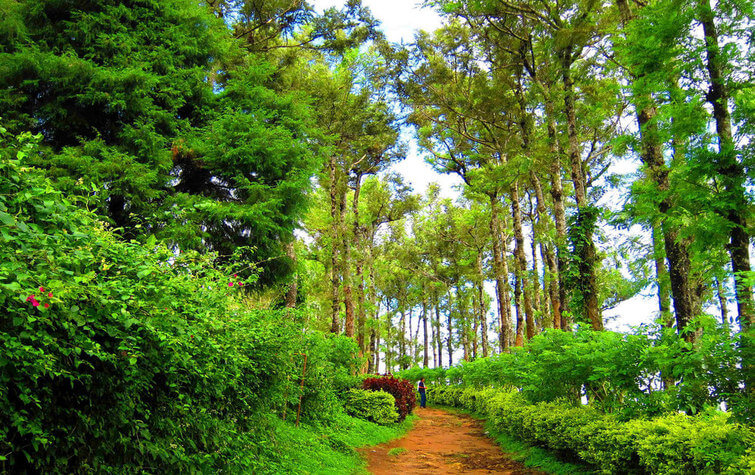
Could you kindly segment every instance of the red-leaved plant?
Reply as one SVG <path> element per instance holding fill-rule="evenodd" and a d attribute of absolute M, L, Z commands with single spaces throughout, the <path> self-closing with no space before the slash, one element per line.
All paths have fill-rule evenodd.
<path fill-rule="evenodd" d="M 395 399 L 395 403 L 399 414 L 399 421 L 403 421 L 407 415 L 411 413 L 416 404 L 415 392 L 412 384 L 407 380 L 398 378 L 388 375 L 385 376 L 365 379 L 363 382 L 363 389 L 377 391 L 381 390 L 393 395 Z"/>

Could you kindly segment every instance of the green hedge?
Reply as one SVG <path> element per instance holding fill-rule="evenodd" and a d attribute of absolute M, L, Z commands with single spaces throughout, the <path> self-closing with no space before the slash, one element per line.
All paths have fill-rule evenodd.
<path fill-rule="evenodd" d="M 690 473 L 755 473 L 754 431 L 751 427 L 731 422 L 727 414 L 716 411 L 709 411 L 693 417 L 681 414 L 672 414 L 650 419 L 637 419 L 624 422 L 609 414 L 605 414 L 591 406 L 581 406 L 562 401 L 529 404 L 518 391 L 448 387 L 439 387 L 428 392 L 428 398 L 432 403 L 466 408 L 484 414 L 496 429 L 534 445 L 576 456 L 606 473 L 622 473 L 643 472 L 665 474 Z"/>
<path fill-rule="evenodd" d="M 383 425 L 391 424 L 398 421 L 399 415 L 396 409 L 394 396 L 384 391 L 375 391 L 356 389 L 349 389 L 344 396 L 344 408 L 347 414 Z"/>

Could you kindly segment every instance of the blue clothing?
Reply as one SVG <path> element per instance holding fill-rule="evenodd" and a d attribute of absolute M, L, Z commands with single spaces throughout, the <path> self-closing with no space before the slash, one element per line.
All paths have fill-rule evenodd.
<path fill-rule="evenodd" d="M 420 394 L 420 407 L 425 409 L 426 405 L 426 389 L 425 385 L 423 381 L 419 381 L 418 386 L 418 390 Z"/>

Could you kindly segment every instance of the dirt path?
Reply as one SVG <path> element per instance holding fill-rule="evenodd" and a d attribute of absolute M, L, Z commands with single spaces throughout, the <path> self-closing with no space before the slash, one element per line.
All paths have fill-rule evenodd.
<path fill-rule="evenodd" d="M 544 473 L 528 469 L 519 463 L 508 459 L 493 441 L 485 436 L 482 422 L 462 414 L 454 414 L 441 410 L 429 408 L 416 408 L 415 412 L 419 417 L 413 429 L 404 437 L 382 445 L 366 448 L 361 451 L 368 461 L 368 470 L 375 475 L 389 475 L 431 474 L 524 474 L 531 475 Z"/>

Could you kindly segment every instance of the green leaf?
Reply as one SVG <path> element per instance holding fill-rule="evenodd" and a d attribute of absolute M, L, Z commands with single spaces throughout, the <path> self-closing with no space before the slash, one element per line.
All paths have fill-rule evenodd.
<path fill-rule="evenodd" d="M 0 222 L 8 226 L 12 226 L 16 224 L 16 221 L 14 217 L 9 214 L 4 212 L 0 212 Z"/>

